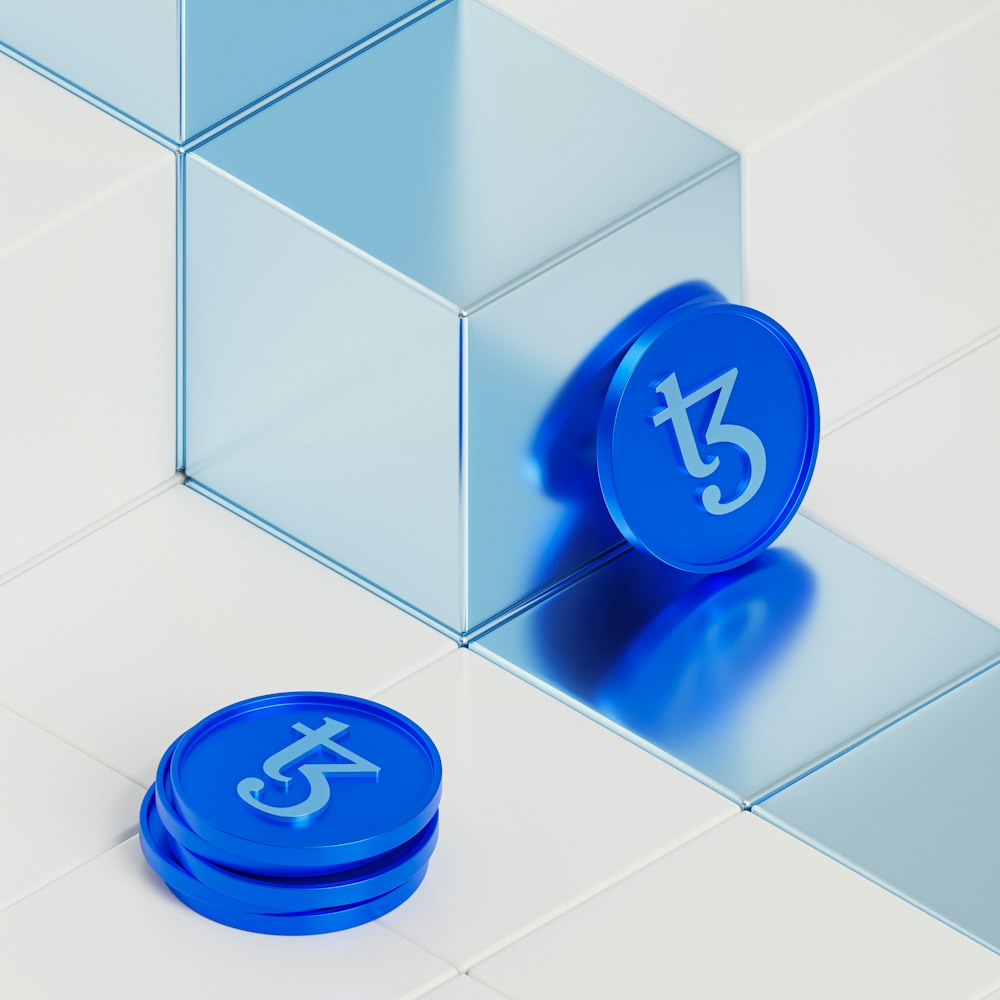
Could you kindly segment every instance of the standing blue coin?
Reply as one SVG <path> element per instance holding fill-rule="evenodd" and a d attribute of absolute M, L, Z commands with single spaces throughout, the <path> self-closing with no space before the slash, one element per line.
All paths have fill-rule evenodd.
<path fill-rule="evenodd" d="M 737 304 L 706 300 L 675 308 L 652 323 L 627 351 L 613 378 L 600 415 L 597 450 L 601 491 L 617 527 L 634 546 L 679 569 L 702 574 L 727 570 L 754 558 L 778 537 L 802 502 L 815 465 L 819 439 L 819 407 L 814 381 L 804 356 L 789 334 L 770 317 Z"/>
<path fill-rule="evenodd" d="M 218 711 L 190 729 L 178 741 L 169 762 L 167 778 L 178 818 L 201 840 L 233 857 L 245 859 L 239 869 L 252 872 L 254 864 L 312 871 L 368 862 L 411 840 L 427 826 L 437 810 L 441 789 L 442 764 L 435 746 L 423 730 L 400 713 L 367 700 L 331 693 L 301 692 L 256 697 Z"/>

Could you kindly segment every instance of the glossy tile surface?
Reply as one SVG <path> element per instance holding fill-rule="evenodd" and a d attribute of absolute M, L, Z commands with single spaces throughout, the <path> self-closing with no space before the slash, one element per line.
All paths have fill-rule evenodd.
<path fill-rule="evenodd" d="M 1000 377 L 1000 337 L 893 398 L 824 439 L 822 459 L 805 506 L 835 530 L 875 548 L 901 568 L 929 581 L 995 623 L 1000 623 L 1000 579 L 995 568 L 1000 558 L 1000 536 L 991 499 L 1000 487 L 1000 471 L 994 457 L 1000 450 L 1000 413 L 996 401 L 996 386 Z"/>
<path fill-rule="evenodd" d="M 197 148 L 187 165 L 187 428 L 186 469 L 199 483 L 455 632 L 464 633 L 573 573 L 621 539 L 596 496 L 595 462 L 584 460 L 584 489 L 569 492 L 551 473 L 552 455 L 538 450 L 568 385 L 636 310 L 678 283 L 700 278 L 734 299 L 740 292 L 740 197 L 738 157 L 719 142 L 475 0 L 454 0 Z M 579 437 L 555 450 L 592 454 L 599 407 L 579 415 Z"/>
<path fill-rule="evenodd" d="M 824 760 L 928 696 L 1000 657 L 1000 632 L 930 590 L 800 516 L 770 551 L 742 569 L 699 581 L 677 576 L 637 553 L 623 556 L 576 585 L 486 635 L 473 646 L 642 742 L 738 799 L 752 801 Z"/>
<path fill-rule="evenodd" d="M 733 804 L 470 652 L 459 651 L 381 693 L 378 699 L 415 719 L 438 745 L 444 764 L 440 841 L 423 887 L 407 906 L 382 920 L 385 925 L 460 968 L 465 968 L 636 868 L 735 813 Z"/>
<path fill-rule="evenodd" d="M 0 376 L 0 446 L 9 474 L 0 492 L 0 576 L 169 478 L 175 470 L 175 167 L 173 155 L 11 60 L 0 55 L 0 131 L 5 137 L 0 162 L 0 296 L 3 312 Z"/>
<path fill-rule="evenodd" d="M 620 997 L 641 1000 L 675 996 L 696 1000 L 741 996 L 820 1000 L 907 998 L 911 1000 L 975 1000 L 1000 982 L 1000 958 L 746 812 L 721 825 L 562 916 L 474 968 L 471 973 L 512 1000 L 541 1000 L 556 997 L 592 1000 Z"/>
<path fill-rule="evenodd" d="M 3 795 L 0 804 L 0 826 L 3 830 L 0 869 L 0 911 L 74 868 L 116 845 L 134 832 L 142 791 L 139 786 L 5 709 L 0 709 L 0 757 L 2 761 Z"/>
<path fill-rule="evenodd" d="M 118 847 L 0 915 L 0 990 L 9 997 L 60 998 L 86 990 L 88 995 L 174 999 L 179 996 L 206 997 L 241 997 L 262 1000 L 290 994 L 345 1000 L 410 1000 L 456 974 L 452 968 L 377 924 L 332 934 L 309 937 L 280 937 L 239 931 L 212 922 L 183 906 L 147 867 L 135 837 Z"/>
<path fill-rule="evenodd" d="M 0 644 L 6 652 L 0 669 L 0 702 L 143 784 L 150 783 L 159 755 L 182 731 L 217 708 L 252 695 L 284 690 L 331 690 L 368 695 L 455 647 L 450 641 L 184 487 L 177 486 L 0 588 Z"/>
<path fill-rule="evenodd" d="M 763 803 L 761 814 L 790 829 L 982 941 L 1000 952 L 1000 807 L 995 790 L 1000 779 L 1000 671 L 996 667 Z"/>

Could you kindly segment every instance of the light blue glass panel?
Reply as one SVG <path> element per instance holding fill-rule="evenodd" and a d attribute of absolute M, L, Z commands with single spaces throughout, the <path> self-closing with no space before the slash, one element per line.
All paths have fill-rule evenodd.
<path fill-rule="evenodd" d="M 631 311 L 667 288 L 697 277 L 708 281 L 732 300 L 740 299 L 740 163 L 734 161 L 710 177 L 474 313 L 469 317 L 468 388 L 469 625 L 471 629 L 557 581 L 622 540 L 601 496 L 596 467 L 596 441 L 600 396 L 581 406 L 579 396 L 562 399 L 562 391 L 591 352 Z M 557 399 L 568 408 L 579 408 L 577 436 L 558 442 L 558 453 L 545 455 L 544 438 L 547 422 L 559 418 Z M 572 485 L 543 466 L 550 460 L 565 462 L 569 448 L 578 467 Z M 608 371 L 602 384 L 605 392 L 611 376 Z"/>
<path fill-rule="evenodd" d="M 4 0 L 0 5 L 0 41 L 166 136 L 179 139 L 180 103 L 179 26 L 178 0 Z"/>
<path fill-rule="evenodd" d="M 0 40 L 45 67 L 174 141 L 185 141 L 430 1 L 414 0 L 192 0 L 4 0 L 0 7 Z"/>
<path fill-rule="evenodd" d="M 439 9 L 222 136 L 201 150 L 201 156 L 463 308 L 471 309 L 477 300 L 628 212 L 733 155 L 730 150 L 639 95 L 480 4 L 460 0 Z"/>
<path fill-rule="evenodd" d="M 215 220 L 218 208 L 192 190 L 188 197 L 188 471 L 209 488 L 456 631 L 463 632 L 563 577 L 618 542 L 599 497 L 553 493 L 534 446 L 567 383 L 628 314 L 678 281 L 701 278 L 738 297 L 740 266 L 739 170 L 736 154 L 627 88 L 474 0 L 457 0 L 426 15 L 196 149 L 199 168 L 225 174 L 231 186 L 256 192 L 245 204 L 280 206 L 283 224 L 309 231 L 308 246 L 338 246 L 294 268 L 282 251 L 272 273 L 255 264 L 247 291 L 247 247 L 229 250 L 230 239 L 264 243 L 238 216 Z M 362 309 L 339 271 L 342 260 L 363 260 L 387 283 L 396 282 L 416 304 L 412 317 L 390 304 L 391 323 L 381 323 L 382 291 L 372 286 Z M 311 381 L 289 373 L 290 365 L 358 371 L 357 352 L 364 351 L 364 372 L 332 410 L 310 404 Z M 276 439 L 265 391 L 248 393 L 241 373 L 275 371 L 284 408 L 302 415 Z M 271 439 L 273 446 L 241 448 L 239 461 L 222 441 Z M 447 351 L 436 331 L 438 313 L 449 315 Z M 214 343 L 210 378 L 200 368 L 205 343 Z M 353 433 L 336 437 L 326 424 L 351 420 Z M 584 414 L 591 445 L 599 409 Z M 269 316 L 272 343 L 265 346 L 261 315 Z M 267 363 L 239 355 L 260 350 Z M 596 485 L 591 454 L 585 474 Z"/>
<path fill-rule="evenodd" d="M 1000 764 L 1000 669 L 993 668 L 766 801 L 759 811 L 768 818 L 793 831 L 1000 952 Z"/>
<path fill-rule="evenodd" d="M 185 0 L 185 137 L 192 137 L 247 105 L 421 6 L 421 0 L 282 0 L 278 2 L 238 0 Z"/>
<path fill-rule="evenodd" d="M 474 647 L 655 750 L 739 801 L 756 801 L 952 683 L 1000 657 L 1000 631 L 800 515 L 772 549 L 740 569 L 708 578 L 686 577 L 634 552 L 619 558 L 567 590 L 486 634 Z"/>
<path fill-rule="evenodd" d="M 194 158 L 187 158 L 187 472 L 192 478 L 304 541 L 328 557 L 416 604 L 429 615 L 452 624 L 459 615 L 459 320 L 451 310 L 280 207 Z"/>

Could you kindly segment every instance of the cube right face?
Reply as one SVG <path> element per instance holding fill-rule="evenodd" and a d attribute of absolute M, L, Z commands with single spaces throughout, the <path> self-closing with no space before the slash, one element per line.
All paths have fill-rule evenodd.
<path fill-rule="evenodd" d="M 740 293 L 740 186 L 737 154 L 643 98 L 482 5 L 458 0 L 440 8 L 197 149 L 186 161 L 186 470 L 193 480 L 455 633 L 467 634 L 562 581 L 623 541 L 600 498 L 594 454 L 599 408 L 584 416 L 567 446 L 582 453 L 569 478 L 555 474 L 543 442 L 554 406 L 624 319 L 674 285 L 700 279 L 737 301 Z"/>

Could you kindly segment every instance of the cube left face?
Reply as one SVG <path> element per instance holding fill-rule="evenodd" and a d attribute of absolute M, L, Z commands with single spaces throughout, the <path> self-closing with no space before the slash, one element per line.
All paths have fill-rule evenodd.
<path fill-rule="evenodd" d="M 0 494 L 0 575 L 166 480 L 175 469 L 176 155 L 10 59 L 0 56 L 0 128 L 5 139 L 0 165 L 0 300 L 4 304 L 0 341 L 0 447 L 19 487 Z"/>
<path fill-rule="evenodd" d="M 420 0 L 286 0 L 280 3 L 247 3 L 243 0 L 145 0 L 141 4 L 133 0 L 5 0 L 0 10 L 0 41 L 172 141 L 184 142 L 423 5 Z"/>

